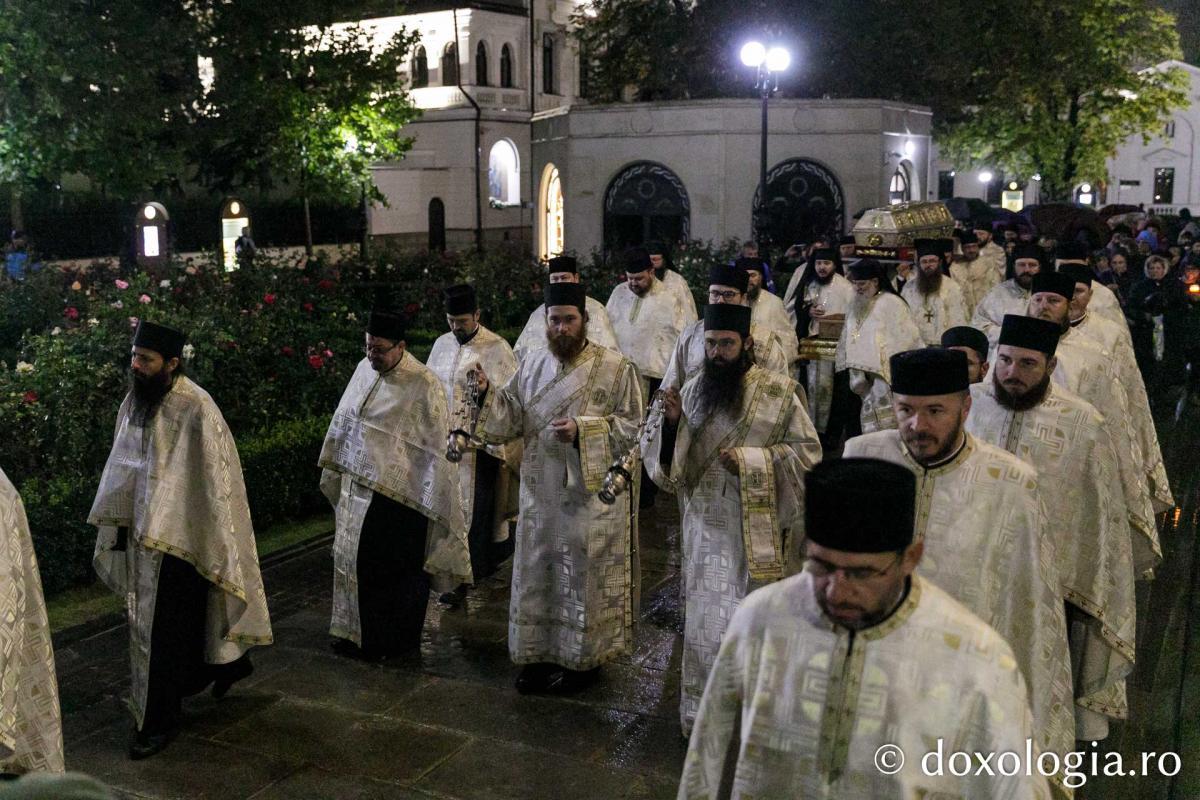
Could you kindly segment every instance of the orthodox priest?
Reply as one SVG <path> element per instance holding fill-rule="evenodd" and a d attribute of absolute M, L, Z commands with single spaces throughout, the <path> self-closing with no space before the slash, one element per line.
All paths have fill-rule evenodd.
<path fill-rule="evenodd" d="M 942 333 L 949 328 L 966 324 L 968 316 L 963 291 L 954 279 L 942 272 L 944 265 L 941 240 L 921 239 L 916 242 L 917 265 L 916 278 L 906 283 L 901 292 L 901 297 L 906 301 L 918 328 L 922 341 L 928 346 L 938 346 Z"/>
<path fill-rule="evenodd" d="M 996 343 L 1004 316 L 1011 314 L 1024 314 L 1029 306 L 1030 292 L 1034 278 L 1042 269 L 1041 248 L 1032 243 L 1016 243 L 1014 247 L 1012 277 L 991 289 L 983 298 L 975 310 L 970 324 L 984 333 L 993 347 Z"/>
<path fill-rule="evenodd" d="M 1069 304 L 1074 295 L 1076 283 L 1068 274 L 1050 271 L 1035 276 L 1028 315 L 1050 321 L 1059 326 L 1061 333 L 1056 349 L 1052 380 L 1092 405 L 1105 418 L 1115 443 L 1120 481 L 1123 490 L 1130 527 L 1133 534 L 1133 550 L 1136 572 L 1139 577 L 1150 577 L 1162 557 L 1155 518 L 1154 498 L 1129 409 L 1129 396 L 1111 355 L 1078 334 L 1069 324 Z"/>
<path fill-rule="evenodd" d="M 469 527 L 468 538 L 473 579 L 477 582 L 490 575 L 513 552 L 508 522 L 516 513 L 515 494 L 520 458 L 519 444 L 486 447 L 471 441 L 461 452 L 457 470 L 464 513 Z M 512 350 L 506 341 L 480 323 L 480 310 L 475 290 L 470 284 L 459 284 L 445 289 L 443 301 L 449 331 L 435 341 L 426 364 L 442 384 L 446 397 L 451 429 L 469 434 L 471 409 L 468 373 L 476 363 L 487 363 L 497 381 L 507 382 L 516 371 L 517 362 Z M 462 598 L 462 587 L 452 597 L 442 597 L 453 604 Z"/>
<path fill-rule="evenodd" d="M 54 655 L 39 570 L 23 505 L 15 488 L 0 469 L 0 572 L 4 577 L 3 595 L 0 601 L 0 778 L 38 772 L 63 772 L 64 764 L 61 717 Z"/>
<path fill-rule="evenodd" d="M 661 386 L 681 389 L 685 382 L 700 372 L 705 362 L 704 320 L 698 320 L 686 328 L 677 340 Z M 710 304 L 722 304 L 747 305 L 748 276 L 745 270 L 723 263 L 711 265 L 709 273 L 708 299 Z M 782 345 L 775 333 L 751 325 L 751 351 L 754 362 L 762 368 L 788 376 L 788 366 Z"/>
<path fill-rule="evenodd" d="M 608 316 L 614 326 L 618 348 L 637 368 L 643 384 L 643 400 L 647 400 L 659 387 L 679 336 L 695 319 L 694 312 L 685 307 L 677 294 L 670 291 L 655 276 L 650 258 L 644 249 L 635 247 L 623 253 L 626 280 L 615 287 L 606 306 Z"/>
<path fill-rule="evenodd" d="M 835 367 L 837 373 L 845 372 L 849 387 L 862 400 L 860 416 L 862 432 L 870 432 L 897 427 L 891 405 L 890 378 L 890 357 L 896 353 L 920 347 L 921 337 L 908 305 L 891 287 L 881 264 L 873 259 L 863 259 L 851 267 L 848 277 L 855 291 L 837 347 Z"/>
<path fill-rule="evenodd" d="M 797 334 L 801 338 L 818 336 L 821 322 L 844 322 L 854 295 L 854 287 L 841 273 L 839 252 L 831 248 L 817 248 L 811 255 L 808 264 L 799 280 L 793 280 L 788 289 L 793 292 L 794 314 Z M 826 435 L 833 405 L 835 382 L 834 361 L 810 361 L 802 371 L 806 383 L 809 415 L 819 433 Z"/>
<path fill-rule="evenodd" d="M 1005 280 L 1007 268 L 1007 255 L 1003 247 L 994 241 L 992 224 L 988 219 L 976 218 L 972 224 L 974 233 L 979 246 L 980 258 L 994 269 L 993 286 Z"/>
<path fill-rule="evenodd" d="M 913 540 L 915 487 L 912 471 L 877 459 L 848 458 L 818 464 L 805 477 L 805 571 L 750 594 L 735 613 L 717 655 L 690 740 L 678 797 L 688 800 L 719 798 L 866 798 L 892 800 L 926 797 L 1046 800 L 1050 790 L 1039 774 L 967 774 L 921 769 L 925 756 L 938 742 L 954 742 L 954 749 L 983 753 L 1023 752 L 1033 732 L 1028 690 L 1010 645 L 992 628 L 918 572 L 925 543 Z M 907 756 L 902 763 L 879 760 L 897 750 Z"/>
<path fill-rule="evenodd" d="M 992 262 L 983 258 L 981 254 L 980 242 L 973 230 L 965 229 L 957 233 L 962 255 L 950 264 L 950 275 L 957 282 L 963 294 L 968 319 L 978 304 L 991 288 L 997 285 L 1001 278 Z"/>
<path fill-rule="evenodd" d="M 748 591 L 795 571 L 799 567 L 795 547 L 801 536 L 803 497 L 798 493 L 805 472 L 822 458 L 820 442 L 790 378 L 755 366 L 748 351 L 751 323 L 750 308 L 729 304 L 710 304 L 705 308 L 704 335 L 706 357 L 702 371 L 679 391 L 668 389 L 664 399 L 664 422 L 643 442 L 642 455 L 651 478 L 682 499 L 683 559 L 685 618 L 681 718 L 684 735 L 689 732 L 727 621 Z"/>
<path fill-rule="evenodd" d="M 1115 324 L 1127 325 L 1120 303 L 1113 291 L 1097 281 L 1093 287 L 1093 292 L 1090 305 L 1093 314 L 1107 319 Z M 1058 244 L 1055 251 L 1055 260 L 1056 270 L 1070 264 L 1082 266 L 1094 275 L 1087 245 L 1078 241 L 1066 241 Z"/>
<path fill-rule="evenodd" d="M 969 381 L 973 385 L 981 383 L 989 369 L 989 344 L 986 336 L 979 330 L 970 326 L 957 326 L 946 331 L 941 336 L 941 346 L 947 348 L 961 351 L 967 356 Z"/>
<path fill-rule="evenodd" d="M 764 277 L 765 263 L 757 257 L 749 257 L 743 256 L 735 261 L 735 266 L 747 271 L 749 282 L 747 294 L 755 326 L 775 333 L 783 344 L 789 367 L 799 359 L 798 346 L 794 323 L 790 319 L 784 308 L 783 301 L 764 286 Z"/>
<path fill-rule="evenodd" d="M 405 323 L 400 315 L 379 307 L 370 314 L 365 334 L 365 358 L 357 365 L 332 418 L 319 459 L 322 491 L 335 509 L 334 574 L 331 632 L 336 653 L 369 661 L 379 661 L 419 647 L 433 578 L 438 578 L 440 591 L 473 582 L 458 469 L 445 458 L 446 432 L 451 428 L 444 388 L 434 373 L 406 351 Z"/>
<path fill-rule="evenodd" d="M 125 600 L 131 643 L 132 680 L 130 704 L 135 723 L 128 754 L 134 760 L 150 757 L 165 748 L 178 732 L 182 698 L 200 692 L 212 683 L 214 696 L 223 697 L 235 682 L 251 674 L 250 646 L 271 644 L 272 634 L 244 483 L 234 439 L 212 397 L 184 374 L 182 358 L 186 335 L 177 330 L 142 319 L 132 342 L 130 389 L 118 412 L 113 445 L 87 522 L 99 528 L 93 566 L 104 583 Z"/>
<path fill-rule="evenodd" d="M 1151 413 L 1150 403 L 1141 372 L 1138 368 L 1129 326 L 1123 315 L 1119 324 L 1089 310 L 1103 284 L 1094 280 L 1094 274 L 1090 267 L 1075 262 L 1061 265 L 1059 271 L 1075 280 L 1074 292 L 1069 307 L 1071 339 L 1080 338 L 1106 352 L 1111 358 L 1111 365 L 1117 373 L 1126 392 L 1129 405 L 1128 420 L 1140 448 L 1143 470 L 1156 512 L 1167 511 L 1175 505 L 1166 473 L 1160 446 Z"/>
<path fill-rule="evenodd" d="M 1114 443 L 1105 420 L 1090 404 L 1051 381 L 1060 329 L 1054 322 L 1012 314 L 1003 321 L 992 380 L 972 388 L 972 406 L 965 430 L 979 439 L 1001 447 L 1036 468 L 1045 479 L 1040 483 L 1051 529 L 1055 534 L 1059 573 L 1066 596 L 1076 707 L 1076 740 L 1103 739 L 1108 733 L 1107 717 L 1123 719 L 1127 710 L 1124 681 L 1134 665 L 1135 633 L 1134 569 L 1130 534 Z"/>
<path fill-rule="evenodd" d="M 697 310 L 694 298 L 690 287 L 682 275 L 674 269 L 670 247 L 662 242 L 652 242 L 646 247 L 656 277 L 667 289 L 678 297 L 686 310 L 688 310 L 692 319 L 697 319 Z"/>
<path fill-rule="evenodd" d="M 475 373 L 484 398 L 477 433 L 483 441 L 498 444 L 522 438 L 521 493 L 511 592 L 508 641 L 511 659 L 522 666 L 516 685 L 519 692 L 569 692 L 583 688 L 596 678 L 600 666 L 633 650 L 634 602 L 638 595 L 636 542 L 629 493 L 619 495 L 615 503 L 607 506 L 596 497 L 611 462 L 634 447 L 644 412 L 636 369 L 621 353 L 590 343 L 585 315 L 585 295 L 579 283 L 556 283 L 545 287 L 546 326 L 550 348 L 528 354 L 506 386 L 491 383 L 482 364 Z"/>
<path fill-rule="evenodd" d="M 545 314 L 545 306 L 539 306 L 532 314 L 513 347 L 514 354 L 518 361 L 523 359 L 528 352 L 547 348 Z M 618 349 L 616 337 L 604 306 L 597 300 L 587 296 L 586 314 L 588 319 L 589 337 L 592 343 L 612 349 Z M 550 284 L 563 282 L 580 283 L 580 278 L 577 260 L 570 256 L 555 256 L 547 261 L 547 280 Z"/>
<path fill-rule="evenodd" d="M 881 458 L 906 466 L 917 476 L 916 538 L 925 544 L 920 574 L 941 588 L 998 631 L 1007 640 L 1028 683 L 1037 747 L 1062 756 L 1073 749 L 1074 729 L 1072 686 L 1064 604 L 1053 539 L 1047 527 L 1036 470 L 1016 457 L 965 432 L 964 424 L 971 407 L 965 355 L 952 349 L 931 348 L 898 354 L 891 359 L 892 388 L 899 430 L 868 434 L 846 442 L 845 456 Z"/>

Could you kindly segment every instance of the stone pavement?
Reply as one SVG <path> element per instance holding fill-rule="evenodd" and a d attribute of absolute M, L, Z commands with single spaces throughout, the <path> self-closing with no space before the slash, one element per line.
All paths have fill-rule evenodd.
<path fill-rule="evenodd" d="M 205 694 L 186 702 L 182 734 L 164 753 L 142 762 L 130 762 L 124 754 L 131 722 L 120 697 L 128 691 L 127 629 L 122 624 L 57 648 L 68 768 L 94 775 L 128 798 L 382 799 L 674 798 L 685 748 L 678 724 L 679 646 L 677 514 L 671 495 L 662 495 L 657 507 L 642 520 L 642 615 L 634 654 L 604 668 L 599 683 L 572 698 L 521 696 L 512 688 L 517 671 L 507 655 L 508 570 L 502 572 L 471 593 L 463 609 L 448 610 L 432 602 L 420 655 L 372 666 L 333 655 L 328 634 L 332 565 L 328 544 L 263 570 L 277 644 L 252 651 L 257 671 L 220 702 Z"/>

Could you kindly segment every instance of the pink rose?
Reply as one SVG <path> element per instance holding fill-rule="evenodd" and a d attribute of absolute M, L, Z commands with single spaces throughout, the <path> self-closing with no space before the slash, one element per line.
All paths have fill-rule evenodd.
<path fill-rule="evenodd" d="M 143 304 L 148 304 L 152 301 L 150 297 L 146 294 L 142 294 L 139 298 L 139 302 Z"/>
<path fill-rule="evenodd" d="M 129 283 L 125 281 L 117 278 L 114 282 L 117 288 L 123 290 L 129 288 Z"/>
<path fill-rule="evenodd" d="M 73 307 L 67 307 L 64 311 L 64 316 L 68 319 L 73 321 L 79 319 L 79 312 L 77 308 Z"/>

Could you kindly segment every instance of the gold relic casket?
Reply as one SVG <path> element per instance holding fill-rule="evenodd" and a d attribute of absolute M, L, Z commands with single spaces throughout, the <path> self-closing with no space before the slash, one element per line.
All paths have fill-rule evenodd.
<path fill-rule="evenodd" d="M 893 260 L 910 260 L 914 241 L 921 238 L 950 238 L 954 229 L 954 218 L 942 202 L 909 202 L 867 210 L 853 228 L 857 256 Z"/>

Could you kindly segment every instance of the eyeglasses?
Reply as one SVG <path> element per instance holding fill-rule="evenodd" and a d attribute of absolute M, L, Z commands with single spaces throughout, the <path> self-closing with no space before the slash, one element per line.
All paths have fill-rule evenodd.
<path fill-rule="evenodd" d="M 375 346 L 364 346 L 363 351 L 368 356 L 380 356 L 385 354 L 398 347 L 400 343 L 398 342 L 386 348 Z"/>
<path fill-rule="evenodd" d="M 708 294 L 709 300 L 714 302 L 719 301 L 730 302 L 737 298 L 742 293 L 735 290 L 722 291 L 716 290 L 709 290 Z"/>
<path fill-rule="evenodd" d="M 828 577 L 840 571 L 845 581 L 856 583 L 864 583 L 887 574 L 900 560 L 903 554 L 897 554 L 895 558 L 887 567 L 880 569 L 869 567 L 841 567 L 819 559 L 811 557 L 806 559 L 804 569 L 815 577 Z"/>

